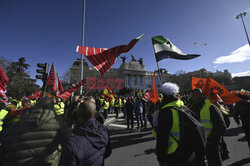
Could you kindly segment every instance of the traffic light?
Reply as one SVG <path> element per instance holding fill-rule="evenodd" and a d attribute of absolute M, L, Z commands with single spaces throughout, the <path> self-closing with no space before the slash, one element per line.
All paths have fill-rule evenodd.
<path fill-rule="evenodd" d="M 36 72 L 42 75 L 36 75 L 36 78 L 39 79 L 40 79 L 44 82 L 46 82 L 49 68 L 49 64 L 47 63 L 37 63 L 37 67 L 41 68 L 42 69 L 37 69 Z"/>

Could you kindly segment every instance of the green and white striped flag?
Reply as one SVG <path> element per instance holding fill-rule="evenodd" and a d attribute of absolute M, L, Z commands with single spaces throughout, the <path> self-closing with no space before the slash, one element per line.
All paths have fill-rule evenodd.
<path fill-rule="evenodd" d="M 182 60 L 187 60 L 195 58 L 201 55 L 195 54 L 186 54 L 184 53 L 174 45 L 172 44 L 170 40 L 167 39 L 162 36 L 154 36 L 156 37 L 152 37 L 152 41 L 155 53 L 156 60 L 157 62 L 164 59 L 169 58 L 177 59 Z"/>

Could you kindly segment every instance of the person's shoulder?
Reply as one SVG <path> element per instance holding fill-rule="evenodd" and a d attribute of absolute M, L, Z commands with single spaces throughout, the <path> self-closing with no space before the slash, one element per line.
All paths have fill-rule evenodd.
<path fill-rule="evenodd" d="M 84 136 L 78 135 L 73 135 L 75 136 L 71 136 L 68 140 L 66 144 L 66 146 L 70 147 L 72 149 L 78 149 L 80 145 L 81 146 L 85 146 L 84 145 L 87 141 L 87 140 Z"/>

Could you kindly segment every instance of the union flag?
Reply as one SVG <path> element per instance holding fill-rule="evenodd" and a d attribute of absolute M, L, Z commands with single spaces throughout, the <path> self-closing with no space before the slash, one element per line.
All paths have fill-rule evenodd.
<path fill-rule="evenodd" d="M 224 104 L 229 105 L 233 104 L 241 100 L 240 98 L 231 93 L 223 86 L 211 78 L 209 77 L 207 78 L 202 90 L 204 94 L 208 96 L 210 100 L 213 100 L 213 98 L 215 95 L 216 94 L 220 97 Z"/>
<path fill-rule="evenodd" d="M 202 89 L 206 81 L 206 80 L 207 79 L 203 78 L 192 77 L 192 89 L 198 88 Z"/>

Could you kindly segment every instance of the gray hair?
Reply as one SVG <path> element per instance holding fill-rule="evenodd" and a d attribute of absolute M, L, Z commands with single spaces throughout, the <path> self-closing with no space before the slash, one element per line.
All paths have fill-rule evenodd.
<path fill-rule="evenodd" d="M 167 82 L 161 85 L 161 89 L 164 94 L 168 96 L 174 96 L 178 94 L 179 92 L 179 86 L 177 84 L 169 82 Z"/>

